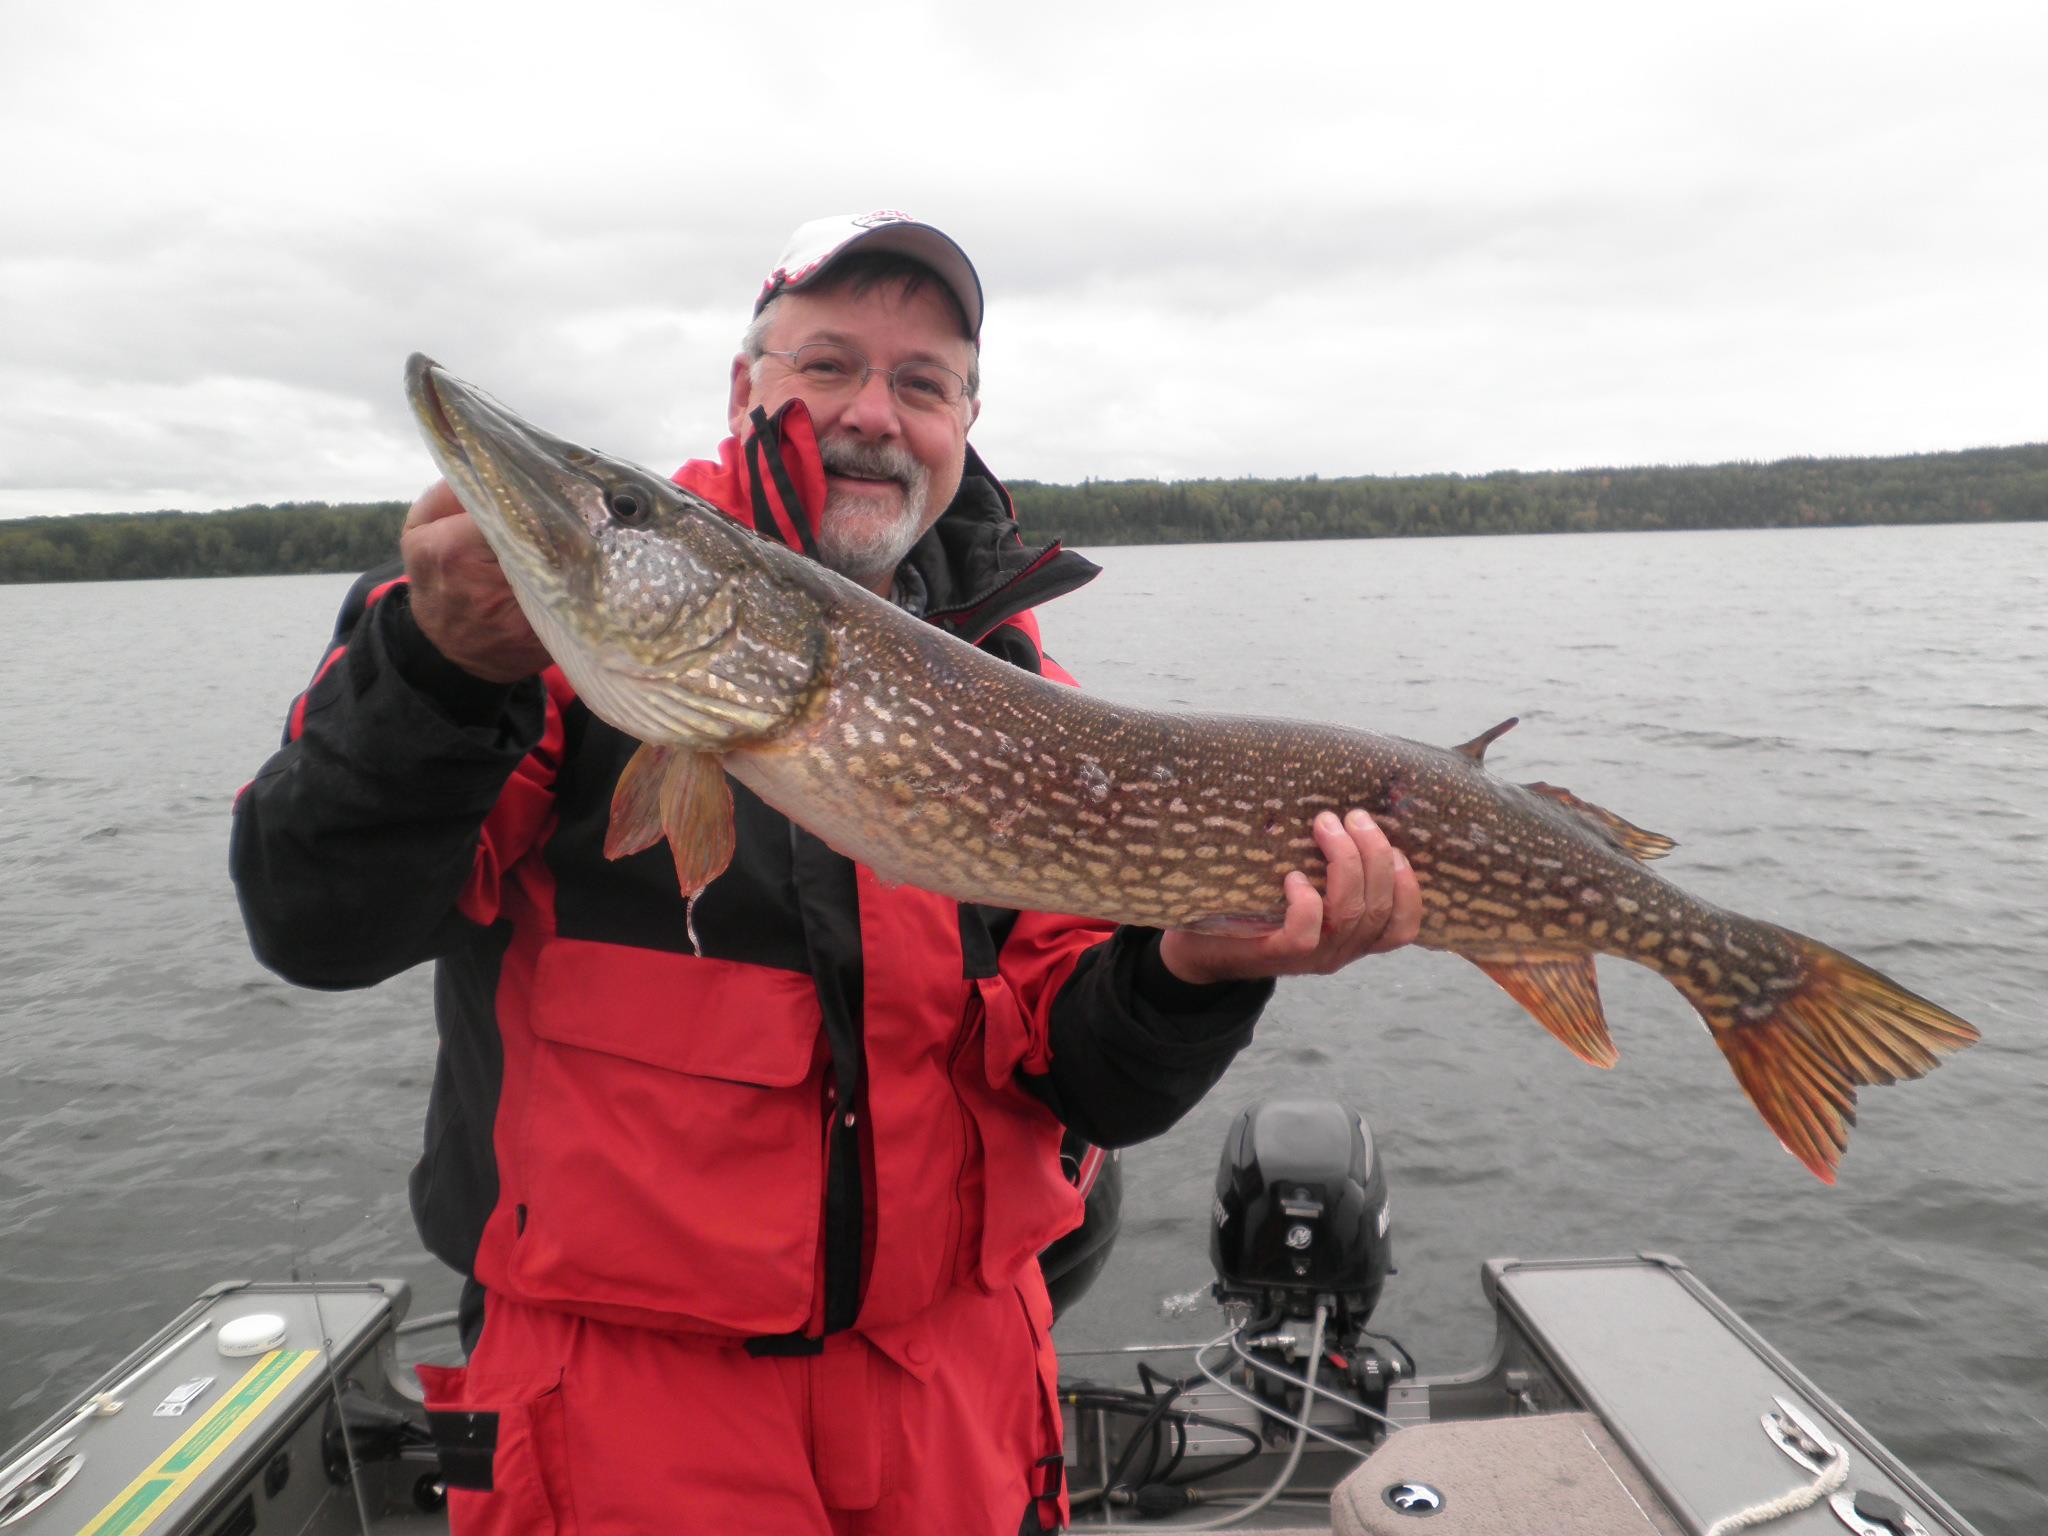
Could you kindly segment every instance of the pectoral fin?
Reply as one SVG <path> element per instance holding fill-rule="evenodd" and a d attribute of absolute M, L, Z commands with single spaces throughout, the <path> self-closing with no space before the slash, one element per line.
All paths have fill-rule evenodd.
<path fill-rule="evenodd" d="M 1472 958 L 1474 962 L 1535 1017 L 1539 1023 L 1582 1060 L 1602 1069 L 1613 1067 L 1619 1058 L 1607 1028 L 1599 995 L 1594 961 L 1592 955 L 1532 953 L 1499 959 Z"/>
<path fill-rule="evenodd" d="M 669 841 L 683 895 L 692 899 L 729 865 L 734 849 L 733 806 L 719 755 L 643 744 L 629 761 L 616 786 L 605 846 L 607 858 L 617 858 L 646 849 L 665 833 Z"/>

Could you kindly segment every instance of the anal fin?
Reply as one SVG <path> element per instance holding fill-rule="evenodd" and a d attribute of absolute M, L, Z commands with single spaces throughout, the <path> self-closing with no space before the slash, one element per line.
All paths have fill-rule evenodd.
<path fill-rule="evenodd" d="M 664 834 L 669 840 L 682 894 L 692 900 L 730 864 L 735 844 L 732 800 L 719 755 L 642 744 L 622 772 L 614 794 L 605 847 L 607 858 L 617 858 L 646 849 Z"/>
<path fill-rule="evenodd" d="M 1468 958 L 1528 1010 L 1544 1028 L 1581 1059 L 1598 1068 L 1611 1068 L 1619 1059 L 1609 1034 L 1599 995 L 1593 955 L 1536 952 L 1495 959 Z"/>

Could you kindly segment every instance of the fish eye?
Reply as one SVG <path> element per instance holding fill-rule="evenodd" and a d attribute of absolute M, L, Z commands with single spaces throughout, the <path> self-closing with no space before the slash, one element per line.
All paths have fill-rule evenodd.
<path fill-rule="evenodd" d="M 616 521 L 629 525 L 637 523 L 645 517 L 649 508 L 649 499 L 643 493 L 628 487 L 621 487 L 608 493 L 606 497 L 607 509 Z"/>

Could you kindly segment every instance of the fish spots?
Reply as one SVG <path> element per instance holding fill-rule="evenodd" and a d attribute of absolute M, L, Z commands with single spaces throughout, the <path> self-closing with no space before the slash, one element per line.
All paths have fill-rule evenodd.
<path fill-rule="evenodd" d="M 1690 964 L 1693 957 L 1693 952 L 1681 945 L 1673 947 L 1666 952 L 1665 959 L 1671 965 L 1681 969 L 1686 967 Z"/>
<path fill-rule="evenodd" d="M 1708 985 L 1718 985 L 1722 975 L 1720 967 L 1711 959 L 1700 957 L 1694 968 L 1694 974 Z"/>
<path fill-rule="evenodd" d="M 1647 952 L 1661 947 L 1664 942 L 1665 936 L 1661 930 L 1647 930 L 1635 940 L 1635 947 L 1640 951 Z"/>
<path fill-rule="evenodd" d="M 1595 887 L 1588 885 L 1579 890 L 1579 900 L 1587 906 L 1596 906 L 1603 905 L 1606 900 L 1605 894 Z"/>
<path fill-rule="evenodd" d="M 1464 866 L 1438 861 L 1434 867 L 1436 872 L 1457 880 L 1472 884 L 1483 883 L 1486 877 L 1481 871 Z"/>
<path fill-rule="evenodd" d="M 1562 911 L 1571 908 L 1571 903 L 1565 898 L 1546 892 L 1537 897 L 1538 905 L 1548 911 Z"/>
<path fill-rule="evenodd" d="M 1641 909 L 1640 904 L 1627 896 L 1617 895 L 1615 899 L 1615 905 L 1623 914 L 1633 916 L 1639 913 Z"/>
<path fill-rule="evenodd" d="M 1467 902 L 1468 909 L 1485 915 L 1505 920 L 1517 918 L 1520 914 L 1517 908 L 1481 897 L 1474 897 Z"/>
<path fill-rule="evenodd" d="M 857 727 L 850 723 L 842 726 L 842 738 L 844 745 L 850 748 L 858 748 L 861 743 L 861 734 Z"/>

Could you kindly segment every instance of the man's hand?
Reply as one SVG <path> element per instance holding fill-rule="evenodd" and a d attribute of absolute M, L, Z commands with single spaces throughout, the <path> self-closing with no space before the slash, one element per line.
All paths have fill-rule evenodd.
<path fill-rule="evenodd" d="M 1319 895 L 1311 881 L 1297 870 L 1286 877 L 1286 913 L 1281 928 L 1256 938 L 1222 937 L 1175 929 L 1161 936 L 1160 958 L 1170 972 L 1184 981 L 1197 984 L 1301 974 L 1330 974 L 1362 956 L 1391 950 L 1412 942 L 1419 932 L 1421 912 L 1419 887 L 1405 855 L 1394 849 L 1368 813 L 1354 809 L 1341 824 L 1332 812 L 1318 815 L 1313 832 L 1327 863 L 1325 892 Z"/>
<path fill-rule="evenodd" d="M 421 630 L 440 653 L 472 675 L 494 683 L 512 683 L 537 674 L 552 660 L 532 631 L 491 548 L 445 479 L 427 489 L 409 510 L 399 541 L 410 586 L 410 607 Z"/>

